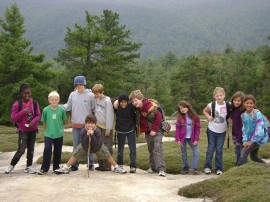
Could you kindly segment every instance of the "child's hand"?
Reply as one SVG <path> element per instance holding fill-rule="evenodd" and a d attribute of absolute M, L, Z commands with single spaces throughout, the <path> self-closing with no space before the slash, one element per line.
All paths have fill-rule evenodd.
<path fill-rule="evenodd" d="M 207 116 L 208 121 L 212 121 L 213 119 L 213 117 L 209 115 L 208 118 Z"/>
<path fill-rule="evenodd" d="M 150 132 L 150 136 L 155 136 L 156 134 L 156 132 L 152 131 Z"/>
<path fill-rule="evenodd" d="M 119 109 L 118 108 L 119 105 L 118 100 L 115 100 L 114 104 L 113 105 L 115 109 Z"/>
<path fill-rule="evenodd" d="M 105 135 L 106 137 L 110 136 L 110 131 L 105 131 Z"/>
<path fill-rule="evenodd" d="M 28 127 L 32 128 L 34 125 L 32 121 L 30 122 Z"/>
<path fill-rule="evenodd" d="M 244 147 L 248 147 L 252 144 L 251 141 L 247 141 L 249 142 L 245 142 L 243 143 Z"/>
<path fill-rule="evenodd" d="M 198 141 L 194 141 L 193 144 L 193 145 L 197 145 L 198 143 Z"/>
<path fill-rule="evenodd" d="M 178 141 L 177 143 L 181 148 L 182 146 L 182 145 L 181 141 Z"/>
<path fill-rule="evenodd" d="M 87 135 L 90 136 L 92 136 L 94 132 L 94 130 L 92 129 L 88 129 L 87 131 Z"/>
<path fill-rule="evenodd" d="M 23 110 L 24 114 L 29 114 L 30 113 L 30 109 L 28 108 L 26 108 Z"/>

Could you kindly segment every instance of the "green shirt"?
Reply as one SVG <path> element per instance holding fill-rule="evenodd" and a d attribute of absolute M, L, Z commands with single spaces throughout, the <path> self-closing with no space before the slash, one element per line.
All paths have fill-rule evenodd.
<path fill-rule="evenodd" d="M 45 136 L 53 139 L 62 137 L 64 135 L 64 131 L 63 120 L 66 120 L 67 118 L 65 110 L 63 107 L 58 105 L 57 109 L 53 109 L 49 106 L 45 107 L 43 110 L 42 114 L 41 121 L 46 123 Z"/>

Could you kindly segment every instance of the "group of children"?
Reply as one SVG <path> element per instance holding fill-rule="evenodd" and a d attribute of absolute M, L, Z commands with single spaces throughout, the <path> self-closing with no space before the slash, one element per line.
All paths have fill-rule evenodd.
<path fill-rule="evenodd" d="M 55 90 L 48 95 L 49 106 L 44 108 L 41 115 L 38 103 L 31 98 L 31 91 L 29 86 L 25 84 L 20 86 L 21 101 L 16 101 L 12 107 L 11 120 L 17 124 L 18 130 L 18 148 L 9 166 L 4 170 L 7 174 L 11 172 L 27 148 L 27 163 L 25 172 L 42 175 L 48 173 L 50 167 L 53 145 L 53 171 L 57 174 L 67 174 L 78 169 L 80 159 L 87 158 L 89 170 L 110 171 L 113 164 L 113 172 L 120 173 L 126 173 L 123 164 L 123 152 L 126 139 L 128 140 L 130 163 L 130 173 L 135 173 L 137 168 L 136 159 L 136 135 L 144 132 L 149 152 L 149 168 L 145 173 L 157 173 L 161 177 L 166 177 L 166 169 L 163 152 L 162 140 L 164 132 L 161 128 L 162 116 L 155 103 L 144 97 L 140 90 L 132 91 L 130 95 L 120 94 L 117 100 L 112 104 L 111 99 L 104 95 L 104 87 L 100 84 L 95 84 L 91 90 L 86 89 L 86 80 L 84 76 L 78 76 L 73 79 L 75 89 L 70 95 L 66 104 L 59 105 L 60 99 L 59 95 Z M 225 92 L 223 88 L 216 87 L 213 94 L 215 101 L 208 104 L 202 112 L 208 120 L 207 134 L 208 142 L 204 172 L 210 175 L 212 167 L 212 159 L 215 151 L 215 169 L 217 176 L 223 173 L 223 148 L 228 122 L 232 122 L 232 131 L 235 147 L 236 165 L 241 165 L 247 162 L 247 158 L 249 154 L 253 161 L 264 163 L 258 156 L 259 147 L 268 141 L 268 136 L 264 132 L 267 128 L 265 119 L 260 111 L 255 109 L 256 99 L 251 95 L 245 95 L 241 92 L 237 92 L 232 96 L 231 103 L 225 101 Z M 182 167 L 181 174 L 200 174 L 198 168 L 200 151 L 198 145 L 200 134 L 200 119 L 188 101 L 180 101 L 177 107 L 178 117 L 176 122 L 175 141 L 179 145 L 182 155 Z M 64 166 L 60 167 L 64 130 L 64 122 L 67 118 L 66 111 L 71 111 L 73 146 L 72 156 Z M 44 148 L 42 165 L 38 172 L 32 167 L 35 141 L 40 118 L 45 128 L 44 137 Z M 113 136 L 112 132 L 114 120 L 114 113 L 116 118 L 115 130 L 117 135 L 118 148 L 117 163 L 112 156 Z M 188 143 L 193 153 L 191 164 L 189 167 L 186 144 Z M 98 167 L 94 168 L 93 152 L 97 155 Z"/>

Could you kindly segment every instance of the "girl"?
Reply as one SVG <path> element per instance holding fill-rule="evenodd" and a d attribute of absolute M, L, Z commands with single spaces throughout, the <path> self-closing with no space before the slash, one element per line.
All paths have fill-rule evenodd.
<path fill-rule="evenodd" d="M 232 107 L 231 119 L 232 121 L 232 134 L 235 146 L 235 152 L 236 162 L 237 162 L 241 154 L 241 151 L 243 147 L 242 136 L 242 122 L 241 115 L 245 110 L 243 105 L 244 97 L 245 96 L 243 92 L 237 91 L 238 92 L 234 93 L 231 99 Z"/>
<path fill-rule="evenodd" d="M 38 128 L 38 123 L 41 117 L 40 110 L 39 106 L 37 102 L 31 99 L 31 95 L 32 95 L 30 87 L 26 84 L 22 84 L 20 87 L 20 94 L 22 98 L 22 101 L 17 101 L 13 104 L 12 108 L 11 119 L 12 121 L 17 123 L 19 135 L 18 138 L 18 148 L 10 164 L 5 171 L 6 174 L 10 173 L 14 168 L 14 167 L 20 159 L 20 158 L 24 153 L 27 147 L 27 163 L 24 172 L 32 174 L 35 174 L 36 172 L 32 166 L 33 160 L 34 148 L 36 139 L 36 135 Z"/>
<path fill-rule="evenodd" d="M 226 120 L 228 117 L 229 110 L 227 102 L 224 101 L 225 97 L 225 93 L 224 89 L 220 87 L 216 87 L 213 93 L 214 97 L 216 101 L 214 102 L 209 103 L 203 111 L 203 113 L 207 119 L 209 121 L 207 130 L 208 144 L 206 155 L 206 161 L 204 165 L 204 172 L 207 174 L 211 174 L 212 162 L 214 151 L 216 151 L 215 162 L 216 169 L 216 173 L 217 175 L 221 175 L 223 171 L 223 147 L 225 139 L 227 126 L 227 122 Z M 215 105 L 215 107 L 212 106 Z"/>
<path fill-rule="evenodd" d="M 200 174 L 198 170 L 199 158 L 200 151 L 197 145 L 199 140 L 200 132 L 200 120 L 190 104 L 188 102 L 184 101 L 180 101 L 178 105 L 178 114 L 179 112 L 178 118 L 176 124 L 176 128 L 175 139 L 178 145 L 180 146 L 182 154 L 182 169 L 181 174 L 192 174 L 196 175 Z M 191 169 L 189 169 L 186 145 L 188 143 L 193 153 L 193 155 L 191 163 Z"/>
<path fill-rule="evenodd" d="M 247 157 L 250 153 L 250 156 L 251 160 L 260 163 L 264 163 L 264 161 L 259 158 L 258 157 L 258 151 L 260 146 L 266 144 L 268 140 L 268 136 L 267 132 L 264 131 L 267 130 L 266 120 L 264 116 L 259 110 L 255 109 L 256 99 L 253 95 L 247 95 L 244 100 L 244 106 L 246 110 L 242 115 L 243 126 L 242 130 L 243 134 L 243 145 L 244 147 L 241 152 L 241 155 L 237 163 L 237 166 L 243 165 L 243 164 L 247 163 Z"/>

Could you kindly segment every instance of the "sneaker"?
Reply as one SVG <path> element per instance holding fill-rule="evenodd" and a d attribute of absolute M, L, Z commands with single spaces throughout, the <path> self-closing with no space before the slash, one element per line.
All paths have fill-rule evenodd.
<path fill-rule="evenodd" d="M 190 169 L 189 172 L 190 175 L 200 175 L 202 173 L 196 169 Z"/>
<path fill-rule="evenodd" d="M 11 172 L 14 168 L 14 166 L 10 165 L 5 169 L 5 173 L 7 174 Z"/>
<path fill-rule="evenodd" d="M 71 169 L 68 168 L 67 165 L 63 165 L 63 167 L 62 165 L 60 169 L 56 169 L 55 172 L 57 174 L 69 174 L 71 170 Z"/>
<path fill-rule="evenodd" d="M 145 173 L 147 173 L 152 174 L 156 172 L 151 168 L 151 167 L 146 171 L 143 172 Z"/>
<path fill-rule="evenodd" d="M 166 177 L 166 173 L 163 171 L 159 171 L 159 176 Z"/>
<path fill-rule="evenodd" d="M 113 172 L 123 174 L 127 173 L 127 171 L 119 166 L 115 167 L 114 166 Z"/>
<path fill-rule="evenodd" d="M 35 174 L 38 172 L 31 166 L 29 166 L 25 168 L 24 172 L 27 173 L 31 174 Z"/>
<path fill-rule="evenodd" d="M 136 168 L 134 167 L 130 167 L 130 173 L 136 173 Z"/>
<path fill-rule="evenodd" d="M 180 174 L 185 175 L 189 174 L 189 171 L 187 170 L 181 170 Z"/>
<path fill-rule="evenodd" d="M 207 174 L 211 174 L 211 169 L 209 168 L 204 168 L 204 173 Z"/>
<path fill-rule="evenodd" d="M 223 172 L 221 170 L 217 170 L 216 174 L 219 175 L 221 175 Z"/>
<path fill-rule="evenodd" d="M 40 175 L 44 175 L 48 173 L 46 172 L 42 169 L 41 169 L 37 172 L 39 176 Z"/>
<path fill-rule="evenodd" d="M 77 171 L 78 169 L 78 167 L 72 166 L 71 166 L 70 170 L 73 171 Z"/>

